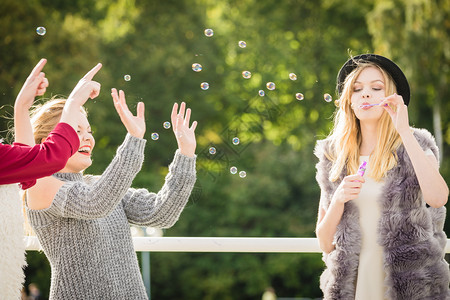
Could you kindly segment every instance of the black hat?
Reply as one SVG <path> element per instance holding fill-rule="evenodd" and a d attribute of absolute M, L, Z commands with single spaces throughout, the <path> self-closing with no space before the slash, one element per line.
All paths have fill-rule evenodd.
<path fill-rule="evenodd" d="M 340 96 L 344 85 L 345 78 L 357 67 L 357 62 L 372 62 L 376 64 L 390 74 L 395 84 L 397 89 L 397 93 L 402 96 L 405 104 L 408 105 L 410 100 L 410 90 L 408 82 L 403 72 L 394 62 L 387 58 L 379 55 L 373 54 L 362 54 L 349 59 L 341 68 L 338 74 L 337 79 L 337 90 Z"/>

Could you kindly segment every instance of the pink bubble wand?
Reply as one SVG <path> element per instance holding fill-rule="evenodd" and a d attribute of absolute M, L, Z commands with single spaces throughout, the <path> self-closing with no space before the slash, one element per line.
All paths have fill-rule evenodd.
<path fill-rule="evenodd" d="M 379 103 L 375 104 L 368 104 L 360 105 L 359 108 L 364 108 L 376 106 L 378 106 L 382 103 Z M 384 106 L 387 106 L 387 104 L 384 104 Z"/>
<path fill-rule="evenodd" d="M 357 174 L 361 176 L 364 176 L 365 170 L 366 172 L 367 161 L 363 161 L 361 165 L 360 165 L 358 169 Z"/>

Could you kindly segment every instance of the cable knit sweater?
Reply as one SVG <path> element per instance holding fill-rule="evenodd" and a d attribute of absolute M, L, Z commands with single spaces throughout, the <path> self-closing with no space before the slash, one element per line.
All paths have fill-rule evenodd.
<path fill-rule="evenodd" d="M 186 157 L 177 151 L 171 164 L 163 188 L 156 194 L 146 190 L 129 188 L 133 179 L 141 167 L 144 156 L 145 140 L 127 135 L 124 142 L 118 149 L 115 157 L 102 176 L 83 176 L 79 173 L 55 173 L 57 178 L 66 182 L 58 192 L 49 208 L 41 210 L 27 210 L 28 217 L 50 262 L 52 271 L 50 299 L 147 299 L 131 237 L 129 223 L 141 225 L 166 228 L 172 226 L 178 219 L 187 202 L 196 179 L 195 168 L 195 158 Z"/>

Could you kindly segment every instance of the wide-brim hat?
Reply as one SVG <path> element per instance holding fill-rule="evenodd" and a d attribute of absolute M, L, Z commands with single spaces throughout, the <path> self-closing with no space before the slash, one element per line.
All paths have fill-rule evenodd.
<path fill-rule="evenodd" d="M 344 85 L 345 78 L 357 67 L 358 63 L 363 62 L 371 62 L 376 64 L 389 73 L 393 80 L 396 86 L 397 90 L 397 94 L 402 96 L 405 104 L 408 105 L 410 100 L 410 89 L 409 84 L 404 74 L 400 68 L 394 62 L 387 58 L 379 55 L 373 54 L 362 54 L 349 59 L 341 68 L 338 74 L 337 79 L 337 90 L 339 95 L 341 95 Z"/>

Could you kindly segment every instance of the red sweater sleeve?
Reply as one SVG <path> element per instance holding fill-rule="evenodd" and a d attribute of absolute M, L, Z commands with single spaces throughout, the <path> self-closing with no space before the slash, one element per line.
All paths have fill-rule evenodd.
<path fill-rule="evenodd" d="M 12 145 L 0 144 L 0 184 L 22 183 L 22 188 L 26 189 L 34 185 L 37 179 L 43 177 L 51 175 L 64 168 L 67 161 L 79 148 L 79 137 L 73 128 L 69 125 L 65 123 L 59 123 L 49 135 L 45 142 L 34 146 L 30 146 L 18 143 Z"/>

